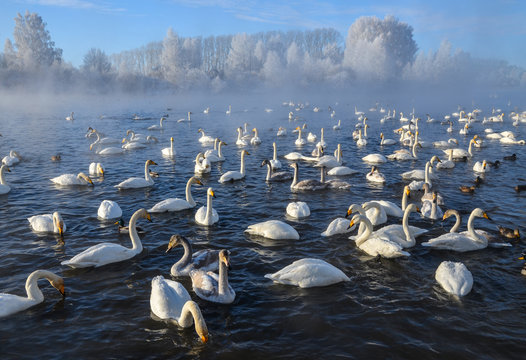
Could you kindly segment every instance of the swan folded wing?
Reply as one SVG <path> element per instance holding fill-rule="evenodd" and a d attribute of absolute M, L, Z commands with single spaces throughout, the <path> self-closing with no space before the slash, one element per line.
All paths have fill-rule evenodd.
<path fill-rule="evenodd" d="M 374 235 L 378 237 L 389 237 L 391 236 L 405 239 L 405 234 L 402 225 L 394 224 L 393 225 L 389 225 L 381 228 L 375 231 Z M 408 228 L 415 238 L 419 236 L 428 232 L 428 230 L 409 225 L 408 224 Z"/>
<path fill-rule="evenodd" d="M 177 211 L 188 209 L 192 207 L 187 201 L 182 199 L 176 198 L 170 198 L 161 201 L 153 206 L 148 212 L 156 212 L 158 213 L 162 212 Z"/>
<path fill-rule="evenodd" d="M 390 201 L 382 200 L 375 200 L 375 203 L 376 202 L 382 206 L 385 212 L 388 216 L 392 216 L 402 218 L 404 214 L 404 211 L 397 205 Z"/>
<path fill-rule="evenodd" d="M 411 256 L 408 252 L 402 250 L 402 248 L 399 244 L 388 239 L 384 237 L 375 236 L 373 237 L 369 237 L 364 243 L 359 246 L 360 249 L 364 251 L 368 254 L 372 256 L 381 256 L 387 258 L 392 258 L 404 256 Z"/>
<path fill-rule="evenodd" d="M 268 221 L 251 225 L 245 231 L 250 234 L 257 235 L 276 240 L 281 239 L 288 239 L 299 240 L 299 235 L 295 229 L 291 226 L 283 222 L 275 220 L 270 220 Z"/>
<path fill-rule="evenodd" d="M 302 288 L 325 286 L 331 285 L 343 281 L 348 281 L 350 280 L 342 271 L 330 264 L 320 259 L 315 259 L 307 258 L 296 261 L 277 272 L 273 274 L 266 274 L 265 277 L 282 284 L 298 286 Z"/>
<path fill-rule="evenodd" d="M 219 281 L 219 275 L 211 271 L 206 272 L 202 270 L 198 269 L 190 272 L 190 274 L 192 281 L 193 290 L 201 297 L 207 298 L 214 297 L 218 295 Z"/>
<path fill-rule="evenodd" d="M 438 267 L 435 274 L 435 278 L 440 285 L 448 292 L 459 296 L 463 296 L 467 294 L 471 291 L 473 284 L 473 278 L 471 273 L 464 264 L 447 261 L 443 261 Z"/>
<path fill-rule="evenodd" d="M 120 188 L 138 188 L 145 187 L 153 185 L 153 181 L 147 181 L 147 180 L 143 178 L 133 177 L 135 178 L 130 178 L 125 180 L 117 185 L 115 185 L 115 187 Z"/>
<path fill-rule="evenodd" d="M 470 237 L 465 234 L 459 233 L 448 233 L 440 236 L 436 238 L 431 239 L 427 242 L 423 242 L 422 246 L 435 248 L 438 249 L 451 250 L 459 252 L 463 252 L 481 249 L 485 247 L 482 243 L 477 242 Z"/>
<path fill-rule="evenodd" d="M 39 232 L 52 232 L 54 231 L 53 220 L 53 215 L 51 214 L 44 214 L 40 215 L 37 215 L 30 217 L 27 219 L 29 222 L 33 230 Z"/>
<path fill-rule="evenodd" d="M 245 176 L 244 175 L 237 171 L 228 171 L 222 175 L 218 181 L 218 182 L 223 183 L 228 181 L 232 181 L 241 179 Z"/>
<path fill-rule="evenodd" d="M 330 223 L 325 231 L 321 233 L 321 236 L 325 237 L 334 235 L 339 234 L 350 232 L 354 230 L 354 224 L 352 228 L 349 228 L 350 220 L 345 218 L 337 218 Z"/>
<path fill-rule="evenodd" d="M 118 244 L 108 243 L 102 243 L 93 246 L 76 255 L 69 260 L 61 262 L 61 265 L 67 265 L 74 268 L 79 267 L 87 267 L 92 266 L 97 267 L 112 263 L 129 259 L 137 254 L 130 249 L 129 249 Z"/>
<path fill-rule="evenodd" d="M 165 279 L 161 276 L 157 276 L 152 279 L 152 287 L 150 299 L 150 306 L 153 313 L 161 319 L 172 319 L 176 321 L 180 319 L 182 309 L 185 303 L 191 299 L 188 293 L 181 283 Z"/>
<path fill-rule="evenodd" d="M 205 249 L 196 252 L 192 254 L 192 259 L 191 264 L 194 269 L 199 269 L 203 271 L 214 271 L 219 269 L 219 250 L 211 250 Z"/>
<path fill-rule="evenodd" d="M 37 300 L 10 294 L 0 293 L 0 318 L 9 315 L 26 309 L 30 307 L 39 303 L 39 301 Z"/>

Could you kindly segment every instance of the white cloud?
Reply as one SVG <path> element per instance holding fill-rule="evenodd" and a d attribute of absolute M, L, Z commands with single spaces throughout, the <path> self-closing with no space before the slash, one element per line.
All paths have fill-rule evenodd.
<path fill-rule="evenodd" d="M 106 1 L 99 1 L 77 0 L 28 0 L 27 2 L 43 6 L 62 7 L 77 9 L 92 10 L 104 12 L 123 12 L 127 9 L 114 7 Z"/>

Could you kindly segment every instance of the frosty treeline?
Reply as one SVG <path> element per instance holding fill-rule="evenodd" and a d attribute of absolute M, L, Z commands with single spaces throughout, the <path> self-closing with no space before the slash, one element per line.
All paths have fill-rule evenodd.
<path fill-rule="evenodd" d="M 274 88 L 287 86 L 306 87 L 324 85 L 339 88 L 367 83 L 382 84 L 391 83 L 423 83 L 430 85 L 468 83 L 472 86 L 483 85 L 513 87 L 526 85 L 526 71 L 501 60 L 476 58 L 444 41 L 438 50 L 427 53 L 418 50 L 411 26 L 391 16 L 380 19 L 376 17 L 361 17 L 350 26 L 345 38 L 337 31 L 330 28 L 302 31 L 275 31 L 253 34 L 242 34 L 201 37 L 180 37 L 171 27 L 162 41 L 149 43 L 139 48 L 110 55 L 99 49 L 88 49 L 79 69 L 64 61 L 61 49 L 56 46 L 46 28 L 46 24 L 38 14 L 27 12 L 16 16 L 13 41 L 6 39 L 4 50 L 0 55 L 0 80 L 3 87 L 40 86 L 37 80 L 46 81 L 58 90 L 90 89 L 96 91 L 128 90 L 133 91 L 168 89 L 210 89 L 214 90 L 265 87 Z"/>

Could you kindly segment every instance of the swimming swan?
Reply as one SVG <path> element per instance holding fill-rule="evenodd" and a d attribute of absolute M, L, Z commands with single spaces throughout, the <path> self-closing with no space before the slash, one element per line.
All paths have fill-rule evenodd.
<path fill-rule="evenodd" d="M 290 239 L 295 240 L 299 240 L 300 237 L 298 233 L 293 227 L 282 221 L 276 220 L 270 220 L 263 222 L 249 225 L 245 232 L 251 235 L 256 235 L 271 239 L 277 240 Z"/>
<path fill-rule="evenodd" d="M 0 168 L 0 195 L 6 194 L 10 192 L 11 188 L 6 182 L 4 176 L 4 174 L 7 170 L 7 172 L 11 172 L 11 171 L 7 165 L 2 165 Z"/>
<path fill-rule="evenodd" d="M 459 297 L 467 295 L 471 291 L 473 284 L 473 277 L 471 273 L 463 263 L 459 262 L 443 261 L 438 267 L 435 273 L 435 279 L 445 291 Z"/>
<path fill-rule="evenodd" d="M 89 166 L 89 175 L 96 176 L 104 176 L 104 170 L 105 172 L 104 166 L 100 163 L 96 162 L 92 162 Z"/>
<path fill-rule="evenodd" d="M 43 270 L 36 270 L 28 276 L 25 287 L 26 289 L 27 297 L 20 296 L 4 293 L 0 293 L 0 317 L 4 317 L 27 309 L 44 301 L 44 296 L 42 292 L 39 288 L 37 282 L 39 279 L 44 278 L 48 280 L 52 286 L 58 290 L 63 296 L 65 295 L 63 278 L 49 271 Z"/>
<path fill-rule="evenodd" d="M 170 139 L 170 147 L 164 148 L 161 150 L 162 156 L 167 157 L 172 157 L 176 155 L 176 151 L 174 148 L 174 139 L 172 136 Z"/>
<path fill-rule="evenodd" d="M 33 231 L 40 232 L 56 233 L 62 235 L 66 230 L 66 226 L 59 212 L 55 212 L 51 214 L 45 214 L 32 216 L 27 218 Z"/>
<path fill-rule="evenodd" d="M 304 218 L 310 216 L 310 209 L 307 203 L 299 201 L 300 202 L 292 202 L 288 204 L 286 210 L 286 214 L 291 217 L 297 219 Z"/>
<path fill-rule="evenodd" d="M 62 261 L 60 265 L 67 265 L 73 268 L 98 267 L 108 264 L 122 261 L 130 259 L 142 252 L 143 248 L 142 244 L 137 232 L 136 225 L 137 219 L 144 218 L 151 222 L 150 214 L 144 209 L 138 209 L 132 216 L 129 223 L 129 233 L 132 244 L 132 248 L 125 247 L 119 244 L 111 243 L 102 243 L 92 246 L 71 258 L 70 260 Z"/>
<path fill-rule="evenodd" d="M 212 206 L 212 198 L 215 198 L 215 194 L 212 188 L 210 186 L 207 191 L 207 205 L 200 208 L 198 210 L 195 214 L 194 218 L 197 224 L 208 226 L 215 224 L 219 219 L 218 213 Z"/>
<path fill-rule="evenodd" d="M 230 181 L 234 181 L 243 179 L 245 176 L 245 155 L 251 155 L 246 150 L 242 150 L 241 153 L 241 160 L 240 171 L 229 171 L 223 174 L 218 181 L 220 183 L 224 183 Z"/>
<path fill-rule="evenodd" d="M 293 180 L 291 184 L 291 190 L 296 191 L 314 191 L 326 189 L 328 187 L 328 183 L 323 183 L 317 180 L 313 179 L 303 180 L 298 182 L 298 177 L 299 167 L 297 163 L 294 163 L 290 165 L 294 170 Z"/>
<path fill-rule="evenodd" d="M 203 185 L 201 181 L 195 177 L 191 177 L 187 182 L 186 186 L 185 191 L 186 200 L 178 198 L 169 198 L 157 203 L 151 208 L 147 211 L 153 213 L 171 212 L 180 211 L 192 208 L 196 206 L 196 204 L 192 196 L 191 192 L 191 188 L 192 184 Z"/>
<path fill-rule="evenodd" d="M 192 301 L 189 294 L 182 284 L 175 281 L 164 279 L 164 277 L 159 275 L 152 279 L 150 301 L 150 309 L 159 319 L 172 321 L 182 328 L 188 328 L 195 322 L 195 329 L 201 340 L 205 344 L 208 340 L 208 330 L 205 322 L 199 307 L 194 301 Z"/>
<path fill-rule="evenodd" d="M 215 250 L 205 249 L 195 252 L 192 251 L 192 247 L 188 239 L 183 236 L 177 234 L 171 236 L 166 252 L 168 252 L 175 247 L 179 245 L 182 245 L 184 249 L 184 254 L 179 261 L 172 265 L 170 272 L 172 276 L 189 276 L 190 271 L 196 269 L 200 269 L 204 271 L 213 271 L 219 269 L 219 250 Z"/>
<path fill-rule="evenodd" d="M 334 284 L 344 281 L 350 281 L 350 279 L 339 269 L 323 260 L 310 258 L 304 258 L 294 262 L 280 270 L 272 274 L 266 274 L 265 277 L 272 280 L 277 283 L 288 285 L 299 286 L 300 288 L 304 288 L 328 286 Z"/>
<path fill-rule="evenodd" d="M 291 173 L 283 171 L 284 172 L 272 172 L 271 162 L 267 159 L 266 159 L 262 161 L 261 167 L 267 164 L 267 170 L 266 181 L 284 181 L 292 179 L 293 175 Z"/>
<path fill-rule="evenodd" d="M 85 173 L 81 172 L 77 175 L 71 174 L 63 174 L 57 177 L 50 179 L 53 183 L 58 185 L 69 186 L 82 186 L 93 185 L 92 181 Z"/>
<path fill-rule="evenodd" d="M 192 280 L 192 287 L 197 296 L 204 300 L 217 303 L 228 304 L 233 303 L 236 293 L 228 282 L 228 268 L 230 267 L 229 252 L 223 249 L 219 253 L 219 274 L 216 274 L 211 271 L 206 272 L 202 270 L 194 270 L 189 273 Z"/>
<path fill-rule="evenodd" d="M 147 160 L 145 163 L 144 174 L 144 178 L 133 177 L 123 181 L 114 187 L 121 189 L 141 188 L 148 187 L 154 185 L 154 182 L 150 174 L 149 169 L 149 165 L 158 165 L 152 160 Z"/>

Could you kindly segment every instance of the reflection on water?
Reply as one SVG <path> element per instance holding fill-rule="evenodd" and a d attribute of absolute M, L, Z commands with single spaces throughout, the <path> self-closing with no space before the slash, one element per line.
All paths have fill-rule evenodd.
<path fill-rule="evenodd" d="M 449 229 L 453 222 L 430 221 L 411 214 L 410 224 L 431 229 L 410 251 L 411 257 L 392 260 L 372 258 L 359 251 L 345 234 L 326 238 L 319 235 L 334 218 L 344 216 L 348 205 L 378 198 L 400 203 L 405 182 L 399 176 L 404 171 L 421 168 L 432 155 L 443 153 L 433 147 L 420 149 L 418 160 L 378 165 L 387 180 L 383 186 L 364 181 L 371 167 L 360 159 L 370 153 L 391 154 L 399 145 L 379 147 L 380 133 L 388 134 L 401 125 L 397 120 L 380 124 L 380 114 L 369 113 L 368 145 L 358 150 L 351 136 L 355 124 L 354 105 L 331 104 L 342 121 L 342 131 L 331 130 L 338 120 L 308 108 L 301 110 L 301 123 L 288 120 L 289 107 L 278 104 L 249 105 L 228 116 L 223 111 L 195 112 L 190 123 L 178 123 L 176 119 L 187 117 L 184 105 L 169 111 L 163 130 L 154 132 L 160 142 L 120 155 L 100 156 L 89 150 L 90 140 L 84 136 L 89 125 L 112 138 L 122 139 L 129 128 L 146 135 L 167 108 L 119 110 L 100 118 L 96 103 L 90 111 L 75 111 L 75 121 L 66 122 L 62 113 L 48 114 L 13 112 L 3 118 L 1 155 L 15 148 L 24 158 L 5 176 L 13 191 L 0 197 L 2 240 L 0 256 L 0 291 L 22 295 L 26 276 L 35 269 L 48 269 L 64 276 L 67 295 L 63 301 L 45 281 L 40 284 L 46 299 L 43 304 L 1 320 L 0 341 L 3 358 L 229 358 L 262 357 L 303 358 L 412 358 L 423 357 L 486 358 L 516 358 L 525 350 L 524 337 L 525 279 L 520 273 L 521 242 L 504 249 L 488 249 L 470 253 L 426 250 L 418 244 Z M 192 328 L 184 329 L 153 319 L 149 308 L 150 280 L 159 273 L 169 278 L 170 266 L 182 256 L 183 248 L 164 253 L 170 236 L 176 232 L 188 237 L 196 251 L 203 248 L 230 249 L 232 268 L 228 277 L 238 296 L 232 305 L 209 304 L 197 298 L 210 332 L 210 341 L 203 346 Z M 458 209 L 465 218 L 477 206 L 486 210 L 495 221 L 477 220 L 475 226 L 496 233 L 496 224 L 524 229 L 524 196 L 512 190 L 526 174 L 526 148 L 518 145 L 502 146 L 497 142 L 486 141 L 487 147 L 474 149 L 474 159 L 456 163 L 456 168 L 440 172 L 436 185 L 449 207 Z M 140 221 L 144 251 L 134 259 L 96 269 L 71 269 L 59 266 L 60 262 L 99 242 L 112 242 L 130 247 L 130 237 L 119 233 L 115 224 L 97 219 L 97 210 L 102 200 L 114 200 L 121 206 L 126 223 L 137 208 L 148 208 L 167 197 L 184 197 L 185 183 L 193 174 L 195 154 L 208 148 L 198 142 L 198 128 L 229 143 L 222 148 L 227 161 L 213 164 L 211 174 L 202 177 L 203 186 L 191 187 L 198 208 L 206 203 L 206 190 L 211 185 L 215 192 L 214 206 L 221 220 L 211 228 L 195 225 L 194 210 L 152 215 L 153 222 Z M 297 149 L 292 129 L 304 122 L 317 135 L 324 126 L 329 154 L 341 143 L 346 165 L 360 172 L 342 179 L 352 184 L 350 191 L 290 192 L 290 182 L 265 184 L 266 168 L 259 167 L 263 159 L 272 157 L 272 141 L 276 141 L 284 171 L 292 171 L 282 156 Z M 273 284 L 263 277 L 303 257 L 321 258 L 340 268 L 352 281 L 323 288 L 305 289 Z M 434 272 L 442 260 L 462 261 L 474 275 L 473 291 L 459 301 L 447 295 L 434 281 Z M 239 169 L 241 147 L 235 146 L 236 128 L 246 122 L 258 128 L 262 145 L 247 147 L 251 155 L 246 158 L 247 179 L 236 183 L 219 184 L 217 180 L 224 171 Z M 272 219 L 285 220 L 301 234 L 298 241 L 271 240 L 243 233 L 249 224 Z M 106 176 L 94 179 L 94 187 L 66 187 L 53 185 L 49 179 L 60 174 L 86 172 L 91 161 L 103 162 Z M 32 233 L 26 217 L 60 210 L 68 228 L 64 237 Z M 114 186 L 128 177 L 143 176 L 145 159 L 152 159 L 159 165 L 152 169 L 160 174 L 151 189 L 117 190 Z M 475 160 L 501 160 L 501 166 L 484 176 L 484 183 L 471 195 L 462 194 L 457 187 L 472 184 L 476 177 L 471 169 Z M 447 140 L 450 136 L 440 123 L 419 122 L 421 140 Z M 290 201 L 306 201 L 312 216 L 300 220 L 290 219 L 284 212 Z M 319 178 L 319 169 L 302 162 L 299 179 Z M 511 121 L 492 125 L 496 132 L 511 128 L 519 139 L 526 137 L 523 127 L 512 128 Z M 161 149 L 168 146 L 173 135 L 177 154 L 175 159 L 161 157 Z M 287 127 L 289 136 L 275 137 L 279 126 Z M 472 131 L 483 136 L 483 124 L 474 122 Z M 306 143 L 300 150 L 309 156 L 315 143 Z M 470 138 L 454 134 L 464 149 Z M 518 161 L 503 161 L 503 156 L 516 152 Z M 177 279 L 191 291 L 190 279 Z M 431 115 L 438 120 L 451 109 Z M 61 154 L 61 161 L 50 161 L 53 154 Z M 131 120 L 135 112 L 147 120 Z M 217 110 L 227 108 L 227 102 L 215 106 Z"/>

